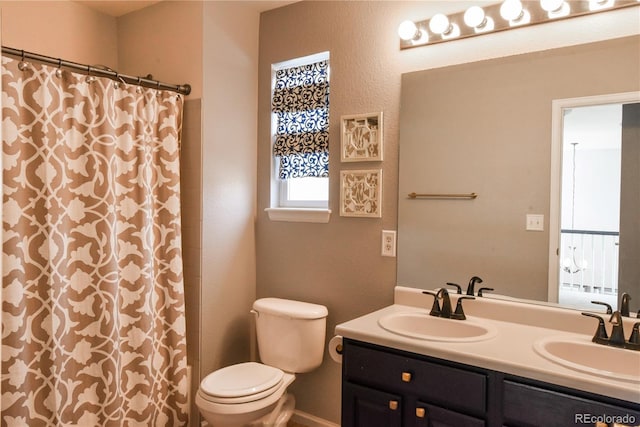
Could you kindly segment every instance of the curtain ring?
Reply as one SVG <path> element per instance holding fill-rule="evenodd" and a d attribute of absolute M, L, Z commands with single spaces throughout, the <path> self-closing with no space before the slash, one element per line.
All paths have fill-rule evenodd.
<path fill-rule="evenodd" d="M 18 68 L 20 71 L 24 71 L 28 68 L 28 64 L 25 61 L 25 51 L 23 50 L 21 50 L 21 60 L 18 64 Z"/>
<path fill-rule="evenodd" d="M 141 84 L 141 77 L 138 77 L 137 86 L 136 92 L 137 91 L 140 95 L 143 91 Z"/>
<path fill-rule="evenodd" d="M 62 76 L 62 68 L 61 70 L 62 61 L 59 57 L 58 60 L 58 67 L 55 72 L 55 76 L 58 78 L 61 78 Z"/>
<path fill-rule="evenodd" d="M 93 83 L 95 81 L 95 77 L 91 75 L 91 71 L 92 67 L 89 65 L 87 68 L 87 72 L 88 76 L 86 80 L 88 84 L 89 83 Z"/>

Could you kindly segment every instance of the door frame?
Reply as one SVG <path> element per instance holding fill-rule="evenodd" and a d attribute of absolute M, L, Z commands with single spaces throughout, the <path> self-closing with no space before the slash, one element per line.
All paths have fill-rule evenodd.
<path fill-rule="evenodd" d="M 560 262 L 559 258 L 560 236 L 561 192 L 563 133 L 563 125 L 564 109 L 607 104 L 623 104 L 640 102 L 640 91 L 633 91 L 620 93 L 552 100 L 552 124 L 550 182 L 549 242 L 548 295 L 548 301 L 557 303 L 559 292 Z"/>

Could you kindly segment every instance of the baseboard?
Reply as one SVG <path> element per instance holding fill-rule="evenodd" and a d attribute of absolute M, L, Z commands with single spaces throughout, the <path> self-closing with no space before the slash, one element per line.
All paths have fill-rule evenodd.
<path fill-rule="evenodd" d="M 331 422 L 312 415 L 299 410 L 295 410 L 291 420 L 303 425 L 307 427 L 340 427 L 340 425 Z"/>
<path fill-rule="evenodd" d="M 340 425 L 328 421 L 304 412 L 303 411 L 295 410 L 291 420 L 295 422 L 303 425 L 307 427 L 340 427 Z M 210 427 L 208 423 L 203 420 L 200 427 Z"/>

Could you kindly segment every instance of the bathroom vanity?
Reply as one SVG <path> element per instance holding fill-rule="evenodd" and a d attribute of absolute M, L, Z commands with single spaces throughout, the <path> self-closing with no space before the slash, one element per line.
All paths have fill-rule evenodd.
<path fill-rule="evenodd" d="M 464 302 L 468 320 L 428 319 L 432 299 L 415 289 L 398 287 L 393 305 L 337 326 L 336 333 L 343 336 L 342 427 L 383 427 L 408 426 L 459 427 L 494 426 L 563 427 L 576 425 L 601 426 L 640 426 L 640 352 L 602 347 L 611 353 L 596 354 L 596 358 L 612 355 L 609 361 L 591 366 L 588 359 L 565 363 L 545 351 L 554 351 L 549 343 L 564 343 L 572 354 L 589 354 L 596 344 L 589 342 L 597 324 L 574 311 L 544 306 L 533 306 L 511 301 L 479 299 Z M 423 325 L 432 321 L 446 322 L 429 331 Z M 458 326 L 467 321 L 469 326 Z M 625 325 L 628 334 L 632 330 Z"/>

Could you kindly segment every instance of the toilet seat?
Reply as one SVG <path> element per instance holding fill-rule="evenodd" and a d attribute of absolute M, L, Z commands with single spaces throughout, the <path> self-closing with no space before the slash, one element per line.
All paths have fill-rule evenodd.
<path fill-rule="evenodd" d="M 269 396 L 279 389 L 283 381 L 284 372 L 277 368 L 254 362 L 247 362 L 226 367 L 218 370 L 205 377 L 201 383 L 200 388 L 204 399 L 211 402 L 225 404 L 240 404 L 259 400 Z"/>

